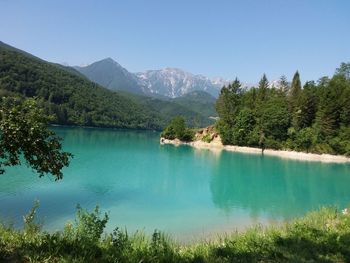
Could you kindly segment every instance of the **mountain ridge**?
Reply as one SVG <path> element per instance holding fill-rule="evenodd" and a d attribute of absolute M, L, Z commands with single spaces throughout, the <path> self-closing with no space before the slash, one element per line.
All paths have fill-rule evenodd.
<path fill-rule="evenodd" d="M 137 80 L 134 75 L 121 66 L 118 62 L 109 57 L 102 60 L 93 63 L 89 65 L 84 67 L 80 67 L 76 66 L 74 68 L 84 75 L 90 80 L 99 84 L 104 87 L 115 91 L 119 90 L 132 92 L 137 94 L 141 94 L 143 93 L 139 85 Z"/>
<path fill-rule="evenodd" d="M 136 99 L 136 95 L 130 93 L 126 94 L 112 91 L 91 81 L 72 68 L 45 61 L 28 53 L 0 42 L 0 96 L 13 96 L 21 98 L 35 97 L 39 99 L 42 106 L 46 113 L 55 116 L 54 124 L 101 127 L 105 127 L 158 130 L 162 129 L 170 119 L 178 115 L 184 115 L 190 125 L 199 122 L 201 126 L 206 126 L 210 120 L 204 115 L 170 101 L 164 101 L 154 98 L 141 97 Z"/>
<path fill-rule="evenodd" d="M 205 91 L 215 97 L 219 95 L 221 88 L 230 82 L 220 78 L 211 79 L 199 74 L 194 74 L 175 67 L 167 67 L 162 69 L 148 70 L 141 72 L 131 73 L 112 58 L 109 57 L 95 62 L 87 66 L 82 67 L 76 66 L 74 68 L 91 80 L 111 90 L 122 90 L 144 95 L 174 98 L 179 97 L 187 93 L 197 90 Z"/>

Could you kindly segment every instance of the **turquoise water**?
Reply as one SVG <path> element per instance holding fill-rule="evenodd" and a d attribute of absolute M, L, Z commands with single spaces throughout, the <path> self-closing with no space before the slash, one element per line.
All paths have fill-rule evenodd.
<path fill-rule="evenodd" d="M 199 150 L 186 146 L 159 145 L 159 133 L 146 131 L 124 131 L 101 129 L 55 128 L 56 132 L 64 139 L 64 149 L 75 154 L 69 167 L 64 169 L 64 179 L 56 182 L 50 177 L 40 178 L 27 167 L 10 168 L 1 178 L 0 191 L 0 214 L 2 219 L 19 226 L 23 215 L 31 208 L 34 199 L 40 199 L 39 216 L 43 219 L 45 228 L 49 230 L 61 229 L 66 221 L 74 219 L 75 208 L 78 203 L 84 208 L 91 209 L 97 205 L 104 211 L 109 212 L 110 218 L 107 230 L 112 230 L 115 226 L 126 227 L 129 231 L 142 230 L 149 233 L 156 229 L 165 231 L 180 239 L 200 238 L 212 233 L 243 228 L 255 223 L 270 224 L 290 219 L 325 205 L 334 205 L 340 208 L 347 207 L 350 203 L 350 164 L 328 164 L 287 160 L 274 157 L 227 152 L 218 153 L 207 150 Z"/>

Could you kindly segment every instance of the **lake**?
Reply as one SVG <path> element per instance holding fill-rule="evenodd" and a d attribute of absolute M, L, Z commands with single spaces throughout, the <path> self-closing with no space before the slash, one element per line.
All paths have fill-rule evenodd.
<path fill-rule="evenodd" d="M 31 207 L 35 199 L 40 200 L 39 217 L 43 219 L 45 229 L 50 230 L 62 229 L 66 220 L 74 220 L 75 210 L 77 203 L 87 209 L 93 209 L 96 205 L 100 206 L 101 211 L 109 213 L 110 219 L 106 231 L 112 231 L 116 226 L 125 227 L 130 231 L 142 230 L 150 234 L 156 229 L 169 233 L 179 240 L 188 240 L 202 238 L 210 234 L 244 228 L 253 224 L 273 224 L 301 216 L 311 210 L 324 206 L 336 206 L 340 209 L 350 206 L 350 164 L 326 164 L 318 162 L 306 162 L 282 159 L 275 157 L 226 152 L 215 152 L 208 150 L 200 150 L 185 146 L 159 145 L 159 133 L 148 131 L 126 131 L 107 129 L 91 129 L 58 127 L 53 130 L 64 139 L 64 150 L 71 152 L 74 156 L 69 167 L 64 169 L 64 179 L 56 182 L 49 175 L 41 178 L 25 166 L 8 168 L 5 174 L 0 176 L 0 219 L 14 223 L 16 227 L 21 225 L 22 217 Z"/>

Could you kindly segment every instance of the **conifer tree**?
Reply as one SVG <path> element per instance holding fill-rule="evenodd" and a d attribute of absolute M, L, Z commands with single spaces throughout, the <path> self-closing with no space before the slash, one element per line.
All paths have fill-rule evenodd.
<path fill-rule="evenodd" d="M 301 111 L 300 116 L 299 116 L 297 125 L 300 129 L 308 127 L 310 127 L 312 124 L 316 114 L 317 106 L 316 86 L 314 82 L 312 81 L 308 81 L 304 86 L 304 87 L 301 93 L 299 102 L 297 106 L 300 111 Z"/>
<path fill-rule="evenodd" d="M 284 75 L 283 74 L 280 78 L 278 84 L 279 82 L 279 88 L 280 92 L 286 95 L 289 93 L 290 89 L 290 83 L 288 81 L 286 76 Z"/>
<path fill-rule="evenodd" d="M 299 129 L 298 124 L 300 121 L 301 113 L 301 109 L 297 107 L 300 105 L 301 86 L 300 76 L 298 71 L 296 71 L 295 75 L 294 73 L 293 79 L 291 85 L 289 96 L 289 106 L 292 117 L 292 124 L 295 129 Z"/>
<path fill-rule="evenodd" d="M 216 103 L 216 109 L 219 115 L 219 117 L 229 124 L 230 126 L 234 126 L 234 121 L 239 112 L 240 107 L 241 93 L 241 84 L 237 77 L 233 83 L 223 87 L 221 91 L 220 95 Z"/>
<path fill-rule="evenodd" d="M 296 104 L 299 98 L 301 91 L 301 85 L 300 76 L 298 71 L 297 70 L 293 77 L 292 84 L 291 82 L 290 96 L 290 100 L 292 104 L 292 106 L 296 106 Z"/>
<path fill-rule="evenodd" d="M 269 84 L 268 80 L 265 73 L 263 75 L 260 81 L 259 80 L 258 94 L 258 98 L 260 102 L 266 101 L 267 97 L 267 92 Z"/>

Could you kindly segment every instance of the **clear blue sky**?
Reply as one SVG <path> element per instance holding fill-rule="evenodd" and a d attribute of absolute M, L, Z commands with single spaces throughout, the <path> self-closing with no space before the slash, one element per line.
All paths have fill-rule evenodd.
<path fill-rule="evenodd" d="M 138 0 L 110 1 L 98 0 L 94 1 L 60 0 L 0 0 L 0 40 L 47 60 L 60 63 L 66 62 L 72 65 L 79 65 L 93 62 L 110 56 L 132 72 L 169 67 L 178 67 L 196 74 L 201 74 L 211 77 L 220 76 L 231 79 L 237 76 L 244 82 L 257 82 L 261 76 L 265 72 L 270 80 L 276 79 L 284 73 L 290 80 L 296 69 L 300 71 L 302 80 L 317 79 L 324 75 L 332 75 L 336 67 L 342 62 L 350 62 L 350 0 L 268 0 L 262 1 L 206 0 Z"/>

